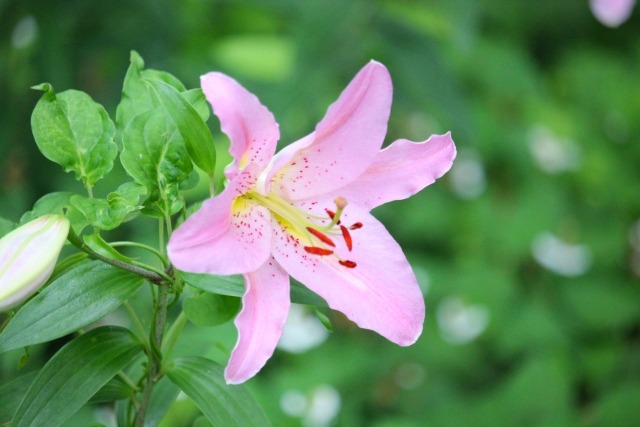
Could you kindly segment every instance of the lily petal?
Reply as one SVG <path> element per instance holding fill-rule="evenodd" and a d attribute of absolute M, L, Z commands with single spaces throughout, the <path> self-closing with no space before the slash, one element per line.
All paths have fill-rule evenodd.
<path fill-rule="evenodd" d="M 241 274 L 256 270 L 268 259 L 271 248 L 271 231 L 270 214 L 266 208 L 248 200 L 239 197 L 255 180 L 253 171 L 257 168 L 253 165 L 232 180 L 221 194 L 204 202 L 201 208 L 184 222 L 171 236 L 167 248 L 169 258 L 176 268 L 190 272 L 222 275 Z"/>
<path fill-rule="evenodd" d="M 279 136 L 279 128 L 272 113 L 260 103 L 257 97 L 248 91 L 235 80 L 224 74 L 216 72 L 211 72 L 201 77 L 201 86 L 207 99 L 212 106 L 215 115 L 219 118 L 222 130 L 230 139 L 230 153 L 234 158 L 234 163 L 224 172 L 230 180 L 249 163 L 254 163 L 258 165 L 260 170 L 265 168 L 274 154 Z"/>
<path fill-rule="evenodd" d="M 274 257 L 289 274 L 326 300 L 330 307 L 343 313 L 360 327 L 373 330 L 395 343 L 404 346 L 414 343 L 421 333 L 425 314 L 424 300 L 415 276 L 402 250 L 380 222 L 363 209 L 350 204 L 345 210 L 341 219 L 343 224 L 362 223 L 363 227 L 352 231 L 353 247 L 350 252 L 345 242 L 336 241 L 335 253 L 344 261 L 354 262 L 356 267 L 350 268 L 339 263 L 340 259 L 334 255 L 320 256 L 307 253 L 299 242 L 289 237 L 281 227 L 274 228 Z M 332 202 L 326 201 L 308 204 L 320 208 Z"/>
<path fill-rule="evenodd" d="M 244 275 L 246 289 L 243 298 L 243 308 L 234 321 L 238 331 L 238 340 L 225 370 L 225 378 L 228 384 L 240 384 L 255 375 L 272 355 L 283 330 L 290 306 L 288 274 L 282 269 L 274 259 L 270 258 L 263 266 L 254 272 Z"/>
<path fill-rule="evenodd" d="M 442 176 L 449 170 L 456 155 L 456 148 L 449 132 L 443 135 L 433 135 L 425 141 L 417 143 L 402 139 L 398 140 L 378 153 L 371 166 L 357 179 L 337 192 L 351 203 L 355 203 L 370 210 L 378 206 L 391 201 L 405 199 L 418 192 Z"/>
<path fill-rule="evenodd" d="M 334 189 L 344 186 L 366 170 L 380 149 L 386 133 L 392 98 L 392 83 L 387 69 L 380 63 L 371 60 L 356 76 L 342 93 L 336 102 L 331 105 L 326 114 L 313 133 L 295 142 L 279 152 L 269 166 L 266 183 L 272 182 L 278 192 L 290 200 L 299 200 L 325 194 Z"/>

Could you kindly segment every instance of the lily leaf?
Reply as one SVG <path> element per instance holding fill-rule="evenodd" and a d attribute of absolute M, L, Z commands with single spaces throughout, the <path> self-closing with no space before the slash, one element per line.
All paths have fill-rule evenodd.
<path fill-rule="evenodd" d="M 180 210 L 183 203 L 178 191 L 188 182 L 193 167 L 180 135 L 161 109 L 153 109 L 139 115 L 134 118 L 123 132 L 123 149 L 120 159 L 127 173 L 147 189 L 148 197 L 144 202 L 145 212 L 159 216 L 170 215 Z"/>
<path fill-rule="evenodd" d="M 228 386 L 225 382 L 223 376 L 223 368 L 214 362 L 203 357 L 185 357 L 174 361 L 168 368 L 167 375 L 171 381 L 179 387 L 186 395 L 190 397 L 202 412 L 205 417 L 215 426 L 231 426 L 248 427 L 271 426 L 270 422 L 262 409 L 254 398 L 244 386 L 240 385 Z"/>
<path fill-rule="evenodd" d="M 197 166 L 210 176 L 213 176 L 215 165 L 216 155 L 212 136 L 205 122 L 189 101 L 180 92 L 170 85 L 158 80 L 147 80 L 146 82 L 150 85 L 161 104 L 177 129 L 183 140 L 187 150 L 193 161 Z"/>
<path fill-rule="evenodd" d="M 48 341 L 64 336 L 96 321 L 113 311 L 137 291 L 144 281 L 141 277 L 98 261 L 81 264 L 59 277 L 22 307 L 0 335 L 0 352 Z"/>
<path fill-rule="evenodd" d="M 244 280 L 241 275 L 225 276 L 219 276 L 204 274 L 180 272 L 180 275 L 187 284 L 204 291 L 216 294 L 240 297 L 244 295 Z M 327 307 L 327 303 L 322 298 L 305 287 L 295 280 L 292 279 L 290 293 L 291 301 L 295 303 Z"/>
<path fill-rule="evenodd" d="M 60 426 L 93 396 L 112 378 L 138 355 L 143 347 L 128 329 L 112 326 L 98 328 L 78 337 L 66 345 L 48 361 L 33 381 L 15 414 L 11 425 L 15 427 L 26 426 Z"/>
<path fill-rule="evenodd" d="M 111 170 L 117 153 L 117 147 L 113 139 L 116 128 L 104 108 L 84 92 L 69 90 L 56 94 L 50 84 L 44 83 L 32 88 L 45 92 L 34 109 L 31 119 L 33 134 L 40 151 L 50 160 L 61 165 L 66 172 L 75 172 L 75 177 L 87 186 L 91 187 Z"/>

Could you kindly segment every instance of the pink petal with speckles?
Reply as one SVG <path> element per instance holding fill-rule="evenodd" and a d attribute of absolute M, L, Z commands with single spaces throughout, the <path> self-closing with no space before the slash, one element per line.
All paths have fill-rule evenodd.
<path fill-rule="evenodd" d="M 271 250 L 271 230 L 270 213 L 266 208 L 246 199 L 237 199 L 239 195 L 255 182 L 254 172 L 257 167 L 253 166 L 241 172 L 226 188 L 221 194 L 204 202 L 201 208 L 184 222 L 172 235 L 167 246 L 169 258 L 175 267 L 181 270 L 197 273 L 205 273 L 221 275 L 240 274 L 254 271 L 266 261 Z"/>
<path fill-rule="evenodd" d="M 336 102 L 330 106 L 326 114 L 313 133 L 286 147 L 278 153 L 269 166 L 266 182 L 267 188 L 271 182 L 274 189 L 289 200 L 300 200 L 325 194 L 332 190 L 346 185 L 367 169 L 380 149 L 386 133 L 392 98 L 392 85 L 388 70 L 381 64 L 372 60 L 356 76 L 342 93 Z"/>
<path fill-rule="evenodd" d="M 456 155 L 456 149 L 449 133 L 442 135 L 434 135 L 424 142 L 416 143 L 406 140 L 398 140 L 383 150 L 379 152 L 373 162 L 363 174 L 350 184 L 335 192 L 345 198 L 351 203 L 357 204 L 370 210 L 387 202 L 408 198 L 434 182 L 449 170 Z"/>
<path fill-rule="evenodd" d="M 230 146 L 229 150 L 235 161 L 225 171 L 226 176 L 231 180 L 243 168 L 250 163 L 255 163 L 261 170 L 265 168 L 274 154 L 279 136 L 279 128 L 271 112 L 261 104 L 256 96 L 249 92 L 235 80 L 221 73 L 211 72 L 201 77 L 201 85 L 207 99 L 212 106 L 215 115 L 219 118 L 222 131 L 230 138 Z"/>
<path fill-rule="evenodd" d="M 395 343 L 405 346 L 414 343 L 421 333 L 425 314 L 424 300 L 415 276 L 402 250 L 380 222 L 363 209 L 351 204 L 344 211 L 342 223 L 346 225 L 362 222 L 362 228 L 351 231 L 354 246 L 350 252 L 345 243 L 335 238 L 335 255 L 320 256 L 307 253 L 300 243 L 290 238 L 278 225 L 274 229 L 274 257 L 289 274 L 326 300 L 330 307 L 343 313 L 360 327 L 373 330 Z M 314 204 L 304 204 L 315 214 L 321 214 L 324 208 L 331 206 L 332 201 L 328 199 Z M 340 264 L 339 260 L 352 262 L 357 265 L 351 269 Z"/>
<path fill-rule="evenodd" d="M 244 274 L 246 291 L 243 297 L 243 308 L 234 321 L 238 331 L 238 340 L 232 353 L 227 367 L 225 371 L 225 378 L 228 384 L 242 383 L 253 376 L 262 368 L 273 353 L 283 330 L 290 306 L 289 293 L 289 276 L 277 263 L 272 257 L 265 264 L 253 273 Z"/>

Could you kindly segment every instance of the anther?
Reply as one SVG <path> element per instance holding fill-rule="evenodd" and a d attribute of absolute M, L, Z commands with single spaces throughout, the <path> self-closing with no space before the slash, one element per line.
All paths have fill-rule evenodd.
<path fill-rule="evenodd" d="M 354 261 L 346 260 L 338 260 L 339 264 L 345 266 L 343 267 L 351 268 L 355 268 L 357 265 Z"/>
<path fill-rule="evenodd" d="M 354 230 L 359 229 L 363 227 L 363 224 L 361 222 L 357 222 L 355 223 L 349 227 L 349 229 Z"/>
<path fill-rule="evenodd" d="M 327 236 L 321 232 L 311 227 L 306 227 L 306 230 L 324 243 L 333 247 L 335 247 L 335 245 L 333 241 Z"/>
<path fill-rule="evenodd" d="M 333 254 L 333 251 L 328 249 L 318 247 L 310 246 L 304 246 L 305 251 L 311 254 L 322 256 L 329 255 Z"/>
<path fill-rule="evenodd" d="M 328 209 L 325 209 L 325 211 L 331 220 L 333 221 L 336 215 L 336 213 Z M 338 225 L 342 224 L 340 223 L 342 222 L 338 219 L 336 223 Z"/>
<path fill-rule="evenodd" d="M 340 226 L 341 232 L 347 247 L 349 251 L 351 251 L 353 246 L 351 236 L 348 230 L 345 226 L 341 225 Z"/>

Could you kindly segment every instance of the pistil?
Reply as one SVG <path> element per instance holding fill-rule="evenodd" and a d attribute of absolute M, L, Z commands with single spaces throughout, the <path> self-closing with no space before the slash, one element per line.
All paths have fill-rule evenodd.
<path fill-rule="evenodd" d="M 304 250 L 310 254 L 320 256 L 332 255 L 338 258 L 339 264 L 347 268 L 356 268 L 356 262 L 349 260 L 344 260 L 334 253 L 335 244 L 328 234 L 342 236 L 348 250 L 353 251 L 353 240 L 349 230 L 355 230 L 362 227 L 362 223 L 358 222 L 348 227 L 341 224 L 341 216 L 348 203 L 344 197 L 338 197 L 334 200 L 336 211 L 325 209 L 328 218 L 317 217 L 294 206 L 275 193 L 271 193 L 267 196 L 249 190 L 244 196 L 255 201 L 268 209 L 277 220 L 290 229 L 289 233 L 295 235 L 308 241 L 309 245 L 303 245 Z M 329 220 L 328 224 L 319 224 L 311 221 L 311 218 L 317 218 L 319 222 Z"/>

